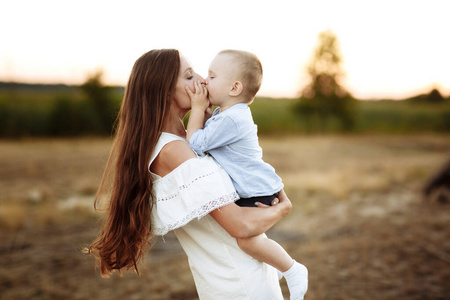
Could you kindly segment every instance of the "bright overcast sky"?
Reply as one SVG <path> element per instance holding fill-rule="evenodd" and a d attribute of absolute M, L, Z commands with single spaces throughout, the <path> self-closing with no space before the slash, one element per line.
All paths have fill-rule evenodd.
<path fill-rule="evenodd" d="M 450 95 L 450 1 L 444 0 L 363 0 L 311 0 L 305 1 L 225 0 L 221 1 L 207 0 L 161 0 L 155 1 L 71 0 L 5 0 L 0 3 L 0 80 L 51 83 L 82 83 L 88 74 L 100 68 L 104 70 L 106 83 L 125 85 L 134 61 L 143 53 L 154 48 L 177 48 L 189 58 L 198 74 L 206 76 L 209 63 L 217 52 L 225 48 L 241 49 L 253 52 L 259 56 L 264 68 L 264 81 L 259 95 L 279 97 L 294 97 L 299 89 L 306 83 L 305 68 L 316 44 L 318 33 L 330 28 L 339 38 L 345 74 L 344 86 L 358 98 L 400 98 L 427 91 L 436 86 L 445 95 Z"/>

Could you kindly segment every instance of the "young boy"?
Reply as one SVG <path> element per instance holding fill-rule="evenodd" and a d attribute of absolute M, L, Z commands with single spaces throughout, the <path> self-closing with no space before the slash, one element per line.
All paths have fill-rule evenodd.
<path fill-rule="evenodd" d="M 187 87 L 185 88 L 191 99 L 192 108 L 187 128 L 187 139 L 190 145 L 199 155 L 204 155 L 207 151 L 227 171 L 241 199 L 235 202 L 241 206 L 250 206 L 255 207 L 255 202 L 260 202 L 269 206 L 283 186 L 282 181 L 276 174 L 274 168 L 262 160 L 262 150 L 258 144 L 257 127 L 254 123 L 249 107 L 260 87 L 262 79 L 262 67 L 258 58 L 252 53 L 236 50 L 225 50 L 218 53 L 210 65 L 206 82 L 206 88 L 199 82 L 195 83 L 195 93 Z M 257 260 L 267 263 L 279 270 L 286 279 L 292 299 L 302 299 L 307 290 L 308 280 L 308 272 L 306 267 L 292 259 L 286 251 L 277 243 L 263 235 L 250 238 L 237 239 L 238 244 L 242 250 Z M 211 105 L 218 106 L 210 118 L 204 123 L 206 112 Z"/>

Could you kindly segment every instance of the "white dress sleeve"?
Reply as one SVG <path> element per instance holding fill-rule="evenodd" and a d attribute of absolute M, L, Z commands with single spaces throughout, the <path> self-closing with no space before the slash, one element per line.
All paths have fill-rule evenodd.
<path fill-rule="evenodd" d="M 199 219 L 216 209 L 240 199 L 228 175 L 224 170 L 212 157 L 207 155 L 201 158 L 193 158 L 186 161 L 164 177 L 157 179 L 153 184 L 153 206 L 151 215 L 153 235 L 164 235 L 169 231 L 181 227 L 185 225 L 195 218 Z"/>

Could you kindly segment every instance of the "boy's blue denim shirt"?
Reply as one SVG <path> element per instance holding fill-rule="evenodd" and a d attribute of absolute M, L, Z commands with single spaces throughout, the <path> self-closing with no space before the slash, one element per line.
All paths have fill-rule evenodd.
<path fill-rule="evenodd" d="M 224 168 L 231 178 L 235 188 L 241 198 L 246 198 L 276 194 L 284 187 L 281 179 L 275 172 L 274 168 L 270 165 L 262 160 L 262 150 L 258 142 L 257 131 L 257 127 L 254 123 L 250 109 L 246 103 L 240 103 L 234 105 L 222 112 L 217 107 L 211 118 L 206 121 L 204 128 L 195 131 L 190 140 L 189 144 L 198 155 L 203 156 L 207 152 Z"/>

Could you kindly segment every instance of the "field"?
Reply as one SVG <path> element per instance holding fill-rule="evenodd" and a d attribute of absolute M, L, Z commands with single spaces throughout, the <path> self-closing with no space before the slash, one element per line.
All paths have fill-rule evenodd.
<path fill-rule="evenodd" d="M 265 160 L 273 165 L 284 181 L 286 191 L 294 206 L 290 214 L 269 231 L 268 235 L 282 244 L 295 259 L 305 264 L 310 269 L 309 288 L 306 299 L 446 299 L 450 293 L 450 204 L 422 198 L 420 191 L 429 176 L 450 158 L 450 136 L 433 134 L 411 135 L 365 135 L 330 135 L 267 137 L 260 138 Z M 107 279 L 101 278 L 92 258 L 82 254 L 81 250 L 91 242 L 99 228 L 99 217 L 92 209 L 93 196 L 99 183 L 110 146 L 110 139 L 80 138 L 76 139 L 26 139 L 0 142 L 0 299 L 197 299 L 195 288 L 188 266 L 186 257 L 172 233 L 158 240 L 146 257 L 139 277 L 133 273 L 125 273 L 123 277 L 115 275 Z M 283 293 L 288 300 L 288 291 L 282 278 Z"/>

